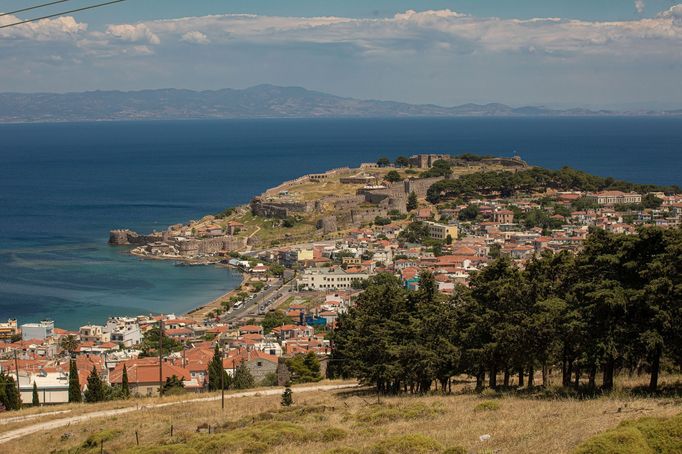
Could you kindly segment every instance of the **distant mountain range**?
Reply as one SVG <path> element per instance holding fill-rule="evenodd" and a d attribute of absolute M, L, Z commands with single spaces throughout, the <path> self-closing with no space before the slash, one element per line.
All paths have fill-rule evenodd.
<path fill-rule="evenodd" d="M 432 104 L 418 105 L 389 101 L 363 100 L 341 97 L 297 87 L 284 87 L 269 85 L 259 85 L 245 89 L 226 89 L 210 91 L 197 91 L 177 89 L 165 89 L 130 91 L 97 91 L 61 94 L 47 93 L 0 93 L 0 122 L 51 122 L 74 121 L 197 119 L 268 118 L 307 118 L 456 117 L 508 116 L 523 117 L 552 116 L 606 116 L 627 115 L 682 116 L 682 110 L 666 111 L 621 111 L 577 109 L 559 110 L 536 106 L 512 107 L 504 104 L 494 103 L 482 105 L 468 104 L 452 107 L 444 107 Z"/>

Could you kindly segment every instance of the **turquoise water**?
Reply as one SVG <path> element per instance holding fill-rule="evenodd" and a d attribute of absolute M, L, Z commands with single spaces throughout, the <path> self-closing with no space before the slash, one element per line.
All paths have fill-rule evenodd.
<path fill-rule="evenodd" d="M 306 173 L 388 157 L 425 152 L 475 153 L 511 156 L 514 151 L 533 164 L 555 168 L 568 165 L 598 174 L 642 182 L 682 185 L 682 119 L 631 118 L 485 119 L 353 120 L 269 120 L 0 125 L 0 320 L 14 316 L 22 323 L 53 317 L 59 327 L 74 328 L 89 322 L 102 323 L 107 316 L 155 312 L 183 312 L 208 301 L 239 284 L 239 276 L 228 270 L 210 267 L 176 267 L 167 262 L 141 261 L 106 245 L 109 229 L 127 227 L 142 231 L 158 229 L 249 201 L 251 197 L 278 183 Z"/>

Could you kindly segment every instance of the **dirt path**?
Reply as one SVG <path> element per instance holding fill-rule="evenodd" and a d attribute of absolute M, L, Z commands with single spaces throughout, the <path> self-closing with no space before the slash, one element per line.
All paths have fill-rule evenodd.
<path fill-rule="evenodd" d="M 138 405 L 120 409 L 96 411 L 76 416 L 63 418 L 50 421 L 36 423 L 32 425 L 8 431 L 0 434 L 0 444 L 8 442 L 38 432 L 50 430 L 61 427 L 88 421 L 95 418 L 114 416 L 146 409 L 159 408 L 175 405 L 200 402 L 204 402 L 220 400 L 221 396 L 189 399 L 180 401 L 146 405 L 142 406 Z M 297 393 L 302 393 L 320 391 L 325 391 L 356 387 L 356 384 L 340 384 L 338 385 L 324 385 L 292 388 Z M 229 394 L 225 395 L 225 399 L 232 399 L 244 397 L 279 395 L 282 392 L 280 388 L 271 389 L 256 391 L 251 391 Z"/>

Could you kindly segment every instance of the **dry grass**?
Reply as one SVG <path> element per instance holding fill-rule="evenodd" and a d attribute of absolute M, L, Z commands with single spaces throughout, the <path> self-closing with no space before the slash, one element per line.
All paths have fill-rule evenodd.
<path fill-rule="evenodd" d="M 107 436 L 104 452 L 125 452 L 135 447 L 135 433 L 137 429 L 141 446 L 139 452 L 228 452 L 317 453 L 479 452 L 570 452 L 579 444 L 594 435 L 615 427 L 622 421 L 648 416 L 669 417 L 682 412 L 682 399 L 673 397 L 641 398 L 622 393 L 591 399 L 556 398 L 533 396 L 501 396 L 493 400 L 473 394 L 437 395 L 421 397 L 406 396 L 377 399 L 374 395 L 348 391 L 297 393 L 294 387 L 294 407 L 282 409 L 279 396 L 245 397 L 227 401 L 227 409 L 222 413 L 219 401 L 178 405 L 157 409 L 149 409 L 41 433 L 2 445 L 2 453 L 47 452 L 91 452 L 83 447 L 88 437 Z M 219 429 L 217 434 L 197 434 L 197 428 L 203 424 Z M 480 441 L 479 436 L 490 434 L 490 440 Z M 0 425 L 0 434 L 7 428 Z M 169 435 L 172 424 L 174 435 Z"/>

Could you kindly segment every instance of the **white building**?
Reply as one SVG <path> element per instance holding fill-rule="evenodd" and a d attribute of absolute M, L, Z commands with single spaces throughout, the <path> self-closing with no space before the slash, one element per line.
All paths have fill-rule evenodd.
<path fill-rule="evenodd" d="M 109 333 L 104 332 L 104 327 L 100 325 L 86 325 L 79 328 L 79 337 L 82 342 L 91 342 L 95 343 L 104 342 L 109 342 L 111 338 Z"/>
<path fill-rule="evenodd" d="M 54 322 L 49 320 L 44 320 L 38 323 L 30 323 L 21 325 L 22 336 L 22 340 L 29 340 L 34 339 L 43 340 L 50 337 L 54 336 Z"/>
<path fill-rule="evenodd" d="M 38 372 L 40 373 L 24 375 L 20 374 L 19 379 L 21 398 L 22 402 L 27 403 L 31 403 L 33 399 L 33 387 L 35 382 L 38 393 L 38 399 L 41 404 L 59 404 L 68 403 L 68 391 L 69 387 L 68 374 L 61 372 Z"/>
<path fill-rule="evenodd" d="M 136 318 L 128 317 L 112 317 L 107 320 L 107 323 L 104 327 L 104 332 L 109 333 L 111 342 L 120 343 L 126 347 L 130 347 L 139 344 L 143 338 L 140 327 Z"/>
<path fill-rule="evenodd" d="M 340 268 L 311 268 L 305 270 L 298 282 L 298 286 L 311 290 L 329 290 L 352 289 L 352 282 L 358 282 L 369 278 L 369 274 L 365 272 L 348 272 Z"/>
<path fill-rule="evenodd" d="M 602 191 L 604 192 L 586 194 L 586 198 L 595 202 L 599 205 L 633 204 L 639 204 L 642 202 L 642 198 L 641 194 L 630 192 L 632 193 L 625 193 L 621 191 Z"/>

